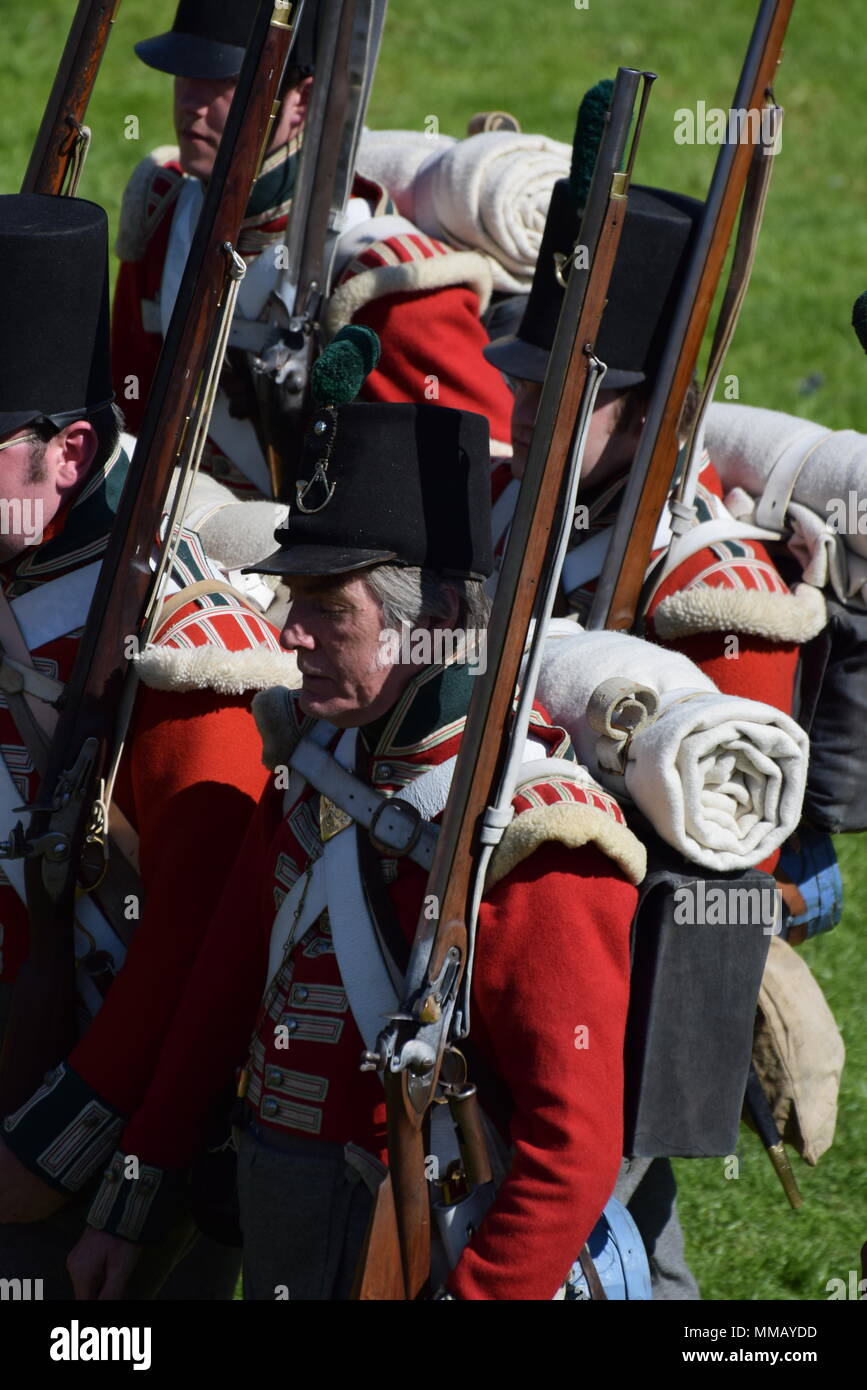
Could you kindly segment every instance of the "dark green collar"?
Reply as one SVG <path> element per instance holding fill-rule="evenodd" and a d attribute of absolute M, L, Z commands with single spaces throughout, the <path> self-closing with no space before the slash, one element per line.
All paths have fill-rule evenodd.
<path fill-rule="evenodd" d="M 271 212 L 276 216 L 292 198 L 297 178 L 301 141 L 300 135 L 296 135 L 285 145 L 268 156 L 255 183 L 245 213 L 245 222 L 252 218 L 259 222 L 264 214 Z"/>
<path fill-rule="evenodd" d="M 446 665 L 425 667 L 411 681 L 394 707 L 378 720 L 361 728 L 362 736 L 367 747 L 377 759 L 391 756 L 405 758 L 415 753 L 429 752 L 446 738 L 462 732 L 473 688 L 473 668 L 465 662 L 455 662 Z"/>

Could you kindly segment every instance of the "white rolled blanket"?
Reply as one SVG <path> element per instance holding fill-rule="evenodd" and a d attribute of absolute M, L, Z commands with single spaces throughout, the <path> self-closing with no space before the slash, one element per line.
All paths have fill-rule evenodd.
<path fill-rule="evenodd" d="M 755 522 L 761 498 L 767 487 L 785 497 L 785 486 L 779 481 L 784 473 L 801 465 L 791 488 L 791 500 L 775 523 L 786 533 L 788 547 L 800 562 L 805 582 L 820 588 L 830 584 L 839 599 L 867 607 L 867 436 L 851 430 L 831 431 L 808 420 L 767 409 L 716 402 L 709 408 L 705 429 L 705 444 L 726 492 L 725 507 L 741 520 Z M 759 509 L 758 524 L 766 525 Z"/>
<path fill-rule="evenodd" d="M 357 164 L 360 171 L 386 185 L 401 213 L 426 233 L 455 247 L 483 252 L 490 261 L 496 290 L 509 293 L 527 292 L 531 284 L 554 182 L 569 175 L 571 147 L 545 136 L 504 131 L 484 132 L 461 140 L 411 131 L 363 131 Z"/>
<path fill-rule="evenodd" d="M 799 823 L 807 770 L 808 739 L 796 722 L 771 706 L 721 693 L 707 676 L 685 656 L 621 633 L 585 632 L 569 621 L 557 620 L 550 625 L 537 694 L 554 721 L 569 732 L 579 758 L 594 776 L 622 800 L 625 792 L 666 842 L 696 864 L 723 873 L 756 865 L 778 848 Z M 655 722 L 633 735 L 627 752 L 625 776 L 609 771 L 613 744 L 593 731 L 586 718 L 590 698 L 597 686 L 615 676 L 656 689 L 660 697 L 660 712 Z"/>

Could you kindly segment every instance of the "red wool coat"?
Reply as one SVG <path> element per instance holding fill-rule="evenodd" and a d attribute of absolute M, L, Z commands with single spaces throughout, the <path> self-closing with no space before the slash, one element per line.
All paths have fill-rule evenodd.
<path fill-rule="evenodd" d="M 360 399 L 389 402 L 437 401 L 440 405 L 483 413 L 489 421 L 493 450 L 509 446 L 512 395 L 500 373 L 481 355 L 488 338 L 479 316 L 490 292 L 490 273 L 481 255 L 457 252 L 416 230 L 384 235 L 357 253 L 342 269 L 326 316 L 329 334 L 348 322 L 369 326 L 381 336 L 382 352 L 378 366 L 365 381 Z M 122 259 L 117 279 L 112 314 L 112 362 L 114 383 L 130 432 L 138 433 L 163 341 L 155 315 L 177 198 L 184 176 L 177 161 L 149 159 L 133 175 L 134 197 L 128 192 L 121 220 L 136 223 L 121 240 Z M 387 196 L 380 186 L 357 177 L 354 194 L 367 200 L 373 218 L 387 210 Z M 267 241 L 280 240 L 286 215 L 267 222 Z M 233 473 L 227 477 L 221 464 L 213 470 L 243 493 L 245 483 Z M 212 467 L 207 454 L 203 466 Z"/>
<path fill-rule="evenodd" d="M 473 1034 L 477 1048 L 510 1097 L 513 1165 L 482 1228 L 451 1278 L 452 1290 L 464 1298 L 552 1298 L 614 1187 L 622 1144 L 622 1046 L 628 996 L 630 927 L 643 855 L 612 798 L 598 787 L 555 780 L 523 790 L 516 799 L 517 819 L 530 810 L 549 828 L 536 831 L 535 847 L 487 893 L 479 920 Z M 294 952 L 270 1016 L 260 1012 L 271 928 L 278 902 L 305 867 L 316 838 L 318 798 L 308 786 L 284 815 L 282 795 L 271 786 L 264 795 L 167 1037 L 146 1097 L 122 1135 L 122 1148 L 138 1157 L 150 1180 L 148 1193 L 135 1195 L 137 1219 L 145 1223 L 170 1185 L 158 1175 L 186 1164 L 200 1142 L 212 1100 L 247 1053 L 254 1033 L 249 1101 L 261 1125 L 361 1145 L 385 1159 L 383 1090 L 377 1076 L 357 1072 L 362 1041 L 351 1016 L 326 925 L 320 922 Z M 371 755 L 367 775 L 382 790 L 394 790 L 419 771 L 454 754 L 463 718 L 437 731 L 420 722 L 409 700 L 398 726 L 384 732 Z M 385 877 L 406 941 L 413 936 L 427 876 L 402 859 Z M 558 844 L 544 814 L 545 805 L 568 810 L 572 842 Z M 274 1047 L 274 1021 L 289 1009 L 301 1023 L 286 1050 Z M 569 753 L 568 740 L 537 717 L 534 731 L 557 757 Z M 446 669 L 445 679 L 470 680 L 464 668 Z M 122 1229 L 131 1234 L 127 1208 Z M 194 1074 L 193 1088 L 180 1080 Z"/>
<path fill-rule="evenodd" d="M 156 689 L 141 682 L 116 786 L 116 800 L 138 833 L 143 891 L 138 921 L 128 956 L 92 1025 L 72 1053 L 72 1065 L 85 1083 L 123 1114 L 135 1108 L 156 1063 L 163 1037 L 267 777 L 261 762 L 261 744 L 249 706 L 254 691 L 292 673 L 293 665 L 269 622 L 226 594 L 201 594 L 175 612 L 157 636 L 157 647 L 167 661 L 173 652 L 183 656 L 192 675 L 183 688 Z M 105 497 L 119 494 L 116 475 L 128 465 L 121 451 L 88 484 L 72 506 L 46 534 L 44 544 L 2 567 L 4 591 L 10 599 L 39 583 L 61 581 L 101 556 L 107 536 Z M 4 980 L 13 981 L 28 949 L 27 913 L 12 887 L 0 882 Z M 0 726 L 5 754 L 23 799 L 34 800 L 40 780 L 4 703 L 0 708 Z M 79 627 L 33 650 L 34 663 L 45 673 L 63 681 L 71 671 L 81 631 Z M 206 576 L 207 566 L 195 535 L 185 532 L 175 572 L 180 586 Z M 226 695 L 212 662 L 215 652 L 244 663 L 249 693 Z M 70 1110 L 58 1094 L 53 1118 L 46 1107 L 46 1124 L 57 1128 L 79 1109 L 77 1095 Z M 196 653 L 209 654 L 212 674 L 196 679 Z M 190 874 L 190 864 L 206 863 L 207 873 Z M 134 1017 L 135 1039 L 128 1035 Z"/>

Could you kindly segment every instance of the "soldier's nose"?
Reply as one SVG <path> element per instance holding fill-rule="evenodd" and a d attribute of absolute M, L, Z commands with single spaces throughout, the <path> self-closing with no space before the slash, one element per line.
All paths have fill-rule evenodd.
<path fill-rule="evenodd" d="M 280 638 L 281 644 L 288 650 L 299 648 L 312 650 L 316 645 L 314 636 L 300 614 L 295 614 L 290 610 Z"/>

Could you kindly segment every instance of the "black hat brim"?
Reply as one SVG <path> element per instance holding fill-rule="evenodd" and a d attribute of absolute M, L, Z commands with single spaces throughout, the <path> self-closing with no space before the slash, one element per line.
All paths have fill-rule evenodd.
<path fill-rule="evenodd" d="M 527 342 L 516 335 L 495 339 L 483 348 L 483 354 L 494 366 L 509 376 L 539 383 L 544 381 L 550 354 L 543 348 Z M 602 382 L 602 390 L 622 390 L 639 384 L 647 378 L 644 372 L 608 368 Z"/>
<path fill-rule="evenodd" d="M 169 31 L 161 35 L 136 43 L 134 47 L 136 54 L 146 65 L 170 75 L 198 79 L 225 79 L 239 76 L 245 53 L 244 48 L 197 36 Z"/>
<path fill-rule="evenodd" d="M 31 409 L 14 412 L 0 412 L 0 438 L 37 422 L 54 425 L 57 432 L 77 420 L 86 420 L 99 411 L 111 405 L 114 400 L 113 396 L 93 407 L 83 406 L 58 412 L 48 412 L 38 409 Z"/>
<path fill-rule="evenodd" d="M 501 371 L 507 375 L 530 381 L 543 382 L 546 373 L 549 354 L 545 349 L 526 342 L 515 335 L 511 335 L 495 339 L 483 348 L 484 357 Z"/>
<path fill-rule="evenodd" d="M 298 575 L 325 576 L 347 573 L 382 563 L 392 562 L 398 559 L 395 551 L 364 550 L 333 546 L 308 544 L 291 544 L 274 552 L 263 560 L 245 568 L 242 572 L 276 575 Z"/>
<path fill-rule="evenodd" d="M 44 412 L 37 410 L 26 410 L 17 412 L 0 412 L 0 437 L 4 437 L 21 429 L 39 419 L 44 418 Z"/>

